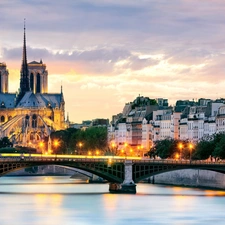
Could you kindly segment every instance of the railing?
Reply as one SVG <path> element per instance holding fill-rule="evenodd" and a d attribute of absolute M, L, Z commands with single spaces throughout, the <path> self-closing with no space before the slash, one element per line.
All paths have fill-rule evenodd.
<path fill-rule="evenodd" d="M 185 160 L 163 159 L 153 159 L 138 157 L 122 156 L 124 157 L 118 156 L 103 156 L 75 155 L 57 155 L 35 154 L 31 154 L 7 153 L 3 153 L 1 154 L 0 155 L 0 162 L 24 162 L 22 161 L 29 162 L 38 162 L 42 161 L 47 162 L 45 161 L 64 162 L 85 162 L 89 161 L 94 162 L 106 162 L 110 160 L 110 161 L 115 162 L 123 162 L 127 160 L 129 160 L 133 162 L 134 163 L 138 163 L 165 164 L 173 164 L 194 165 L 225 165 L 225 160 L 215 161 L 214 162 L 205 160 Z"/>
<path fill-rule="evenodd" d="M 142 158 L 140 157 L 131 157 L 127 156 L 122 157 L 118 156 L 97 156 L 91 155 L 93 156 L 85 155 L 59 155 L 39 154 L 22 154 L 16 153 L 18 154 L 12 153 L 4 153 L 0 154 L 0 162 L 9 161 L 13 162 L 16 161 L 16 162 L 21 161 L 67 161 L 80 161 L 78 162 L 94 161 L 99 162 L 111 160 L 114 162 L 123 162 L 126 160 L 137 160 Z"/>
<path fill-rule="evenodd" d="M 225 160 L 215 161 L 199 160 L 181 160 L 165 159 L 160 160 L 150 159 L 143 159 L 139 160 L 133 160 L 133 162 L 143 163 L 147 163 L 152 162 L 150 163 L 170 164 L 184 164 L 189 165 L 191 164 L 198 165 L 196 164 L 200 165 L 204 164 L 209 165 L 225 165 Z"/>

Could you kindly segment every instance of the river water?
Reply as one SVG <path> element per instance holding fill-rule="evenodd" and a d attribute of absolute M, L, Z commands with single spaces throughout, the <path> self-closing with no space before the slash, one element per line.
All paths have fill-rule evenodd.
<path fill-rule="evenodd" d="M 171 224 L 176 225 L 195 225 L 200 224 L 204 225 L 213 224 L 220 225 L 225 224 L 225 191 L 199 189 L 156 185 L 141 183 L 137 185 L 137 194 L 110 194 L 108 191 L 108 184 L 96 184 L 80 183 L 80 180 L 75 179 L 71 179 L 67 176 L 63 177 L 51 176 L 32 176 L 30 177 L 0 177 L 0 225 L 96 225 L 115 225 L 135 225 L 150 224 L 154 225 L 163 224 L 167 225 Z"/>

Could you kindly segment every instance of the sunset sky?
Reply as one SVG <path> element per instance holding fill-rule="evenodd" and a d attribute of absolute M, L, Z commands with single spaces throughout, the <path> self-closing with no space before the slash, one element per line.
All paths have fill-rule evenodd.
<path fill-rule="evenodd" d="M 169 104 L 174 105 L 177 100 L 205 98 L 217 99 L 225 96 L 225 0 L 219 0 L 70 0 L 0 0 L 0 62 L 5 62 L 9 71 L 9 91 L 14 92 L 18 90 L 22 53 L 24 17 L 26 20 L 27 50 L 28 62 L 42 59 L 47 66 L 49 77 L 49 92 L 59 92 L 62 83 L 66 106 L 66 110 L 69 114 L 70 120 L 78 123 L 84 120 L 91 120 L 97 118 L 107 118 L 111 120 L 112 115 L 120 113 L 126 103 L 134 100 L 139 94 L 151 98 L 168 98 Z"/>

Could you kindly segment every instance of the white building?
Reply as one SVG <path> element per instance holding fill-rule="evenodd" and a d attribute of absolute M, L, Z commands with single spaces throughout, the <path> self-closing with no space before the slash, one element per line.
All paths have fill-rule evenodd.
<path fill-rule="evenodd" d="M 219 107 L 217 116 L 216 117 L 216 124 L 218 134 L 220 132 L 225 132 L 225 105 L 223 105 Z"/>

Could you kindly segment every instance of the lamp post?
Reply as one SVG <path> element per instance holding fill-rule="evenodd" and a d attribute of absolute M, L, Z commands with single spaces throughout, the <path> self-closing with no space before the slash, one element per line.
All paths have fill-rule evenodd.
<path fill-rule="evenodd" d="M 125 150 L 125 159 L 127 156 L 127 148 L 128 144 L 126 143 L 124 144 Z"/>
<path fill-rule="evenodd" d="M 181 154 L 183 146 L 183 144 L 181 143 L 179 144 L 180 154 L 180 161 L 181 159 Z"/>
<path fill-rule="evenodd" d="M 39 144 L 40 150 L 41 148 L 41 153 L 43 153 L 44 143 L 41 141 Z"/>
<path fill-rule="evenodd" d="M 130 148 L 130 156 L 134 155 L 133 154 L 133 150 L 134 149 Z"/>
<path fill-rule="evenodd" d="M 59 141 L 58 140 L 54 140 L 53 143 L 54 148 L 55 150 L 55 154 L 57 154 L 57 150 L 59 149 L 57 149 L 59 145 Z"/>
<path fill-rule="evenodd" d="M 82 142 L 79 142 L 79 145 L 78 143 L 80 151 L 79 154 L 81 154 L 81 149 L 83 145 Z"/>
<path fill-rule="evenodd" d="M 111 145 L 114 150 L 115 144 L 116 143 L 112 143 Z"/>
<path fill-rule="evenodd" d="M 191 161 L 191 157 L 193 146 L 193 144 L 191 143 L 189 144 L 190 154 L 190 163 Z"/>
<path fill-rule="evenodd" d="M 142 145 L 140 146 L 142 153 L 142 157 L 144 157 L 144 146 Z"/>
<path fill-rule="evenodd" d="M 116 144 L 113 142 L 111 145 L 111 151 L 114 156 L 116 154 L 115 151 Z"/>

